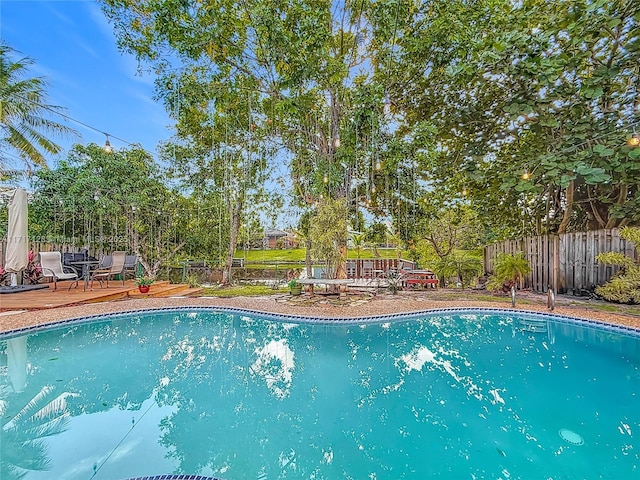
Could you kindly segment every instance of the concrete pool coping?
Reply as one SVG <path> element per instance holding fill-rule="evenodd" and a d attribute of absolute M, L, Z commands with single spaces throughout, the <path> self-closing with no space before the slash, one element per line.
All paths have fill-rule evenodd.
<path fill-rule="evenodd" d="M 135 299 L 82 305 L 44 310 L 11 312 L 1 312 L 0 317 L 0 333 L 25 329 L 41 325 L 55 324 L 60 321 L 123 312 L 169 308 L 202 307 L 214 308 L 221 307 L 261 313 L 324 319 L 373 317 L 399 314 L 407 314 L 447 309 L 485 309 L 524 313 L 528 312 L 547 313 L 631 328 L 640 331 L 640 316 L 606 312 L 591 309 L 579 302 L 570 305 L 558 304 L 552 313 L 546 306 L 546 296 L 538 295 L 531 301 L 518 303 L 512 308 L 509 300 L 505 298 L 497 301 L 483 301 L 475 299 L 470 295 L 468 300 L 449 300 L 412 292 L 398 295 L 380 295 L 357 299 L 339 305 L 324 299 L 312 304 L 296 303 L 288 294 L 253 297 L 235 297 L 231 298 L 209 297 L 180 297 Z"/>

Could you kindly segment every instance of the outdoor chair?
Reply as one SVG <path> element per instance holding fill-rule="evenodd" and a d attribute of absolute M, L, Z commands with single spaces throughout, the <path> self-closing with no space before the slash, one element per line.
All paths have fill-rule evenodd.
<path fill-rule="evenodd" d="M 134 279 L 137 275 L 137 269 L 138 257 L 135 255 L 126 255 L 125 259 L 124 268 L 124 274 L 131 273 Z"/>
<path fill-rule="evenodd" d="M 117 275 L 121 276 L 123 287 L 125 283 L 124 274 L 125 274 L 124 269 L 126 254 L 124 251 L 113 251 L 111 257 L 111 261 L 109 266 L 105 266 L 105 261 L 103 260 L 100 267 L 93 272 L 91 278 L 91 287 L 92 289 L 94 280 L 98 280 L 102 289 L 102 281 L 105 280 L 107 288 L 109 287 L 109 279 Z"/>
<path fill-rule="evenodd" d="M 40 260 L 42 275 L 46 277 L 52 277 L 54 282 L 54 292 L 57 288 L 57 280 L 74 280 L 74 282 L 70 283 L 68 290 L 70 290 L 71 286 L 75 283 L 76 289 L 78 285 L 78 274 L 71 267 L 63 267 L 62 262 L 62 257 L 60 252 L 40 252 Z"/>
<path fill-rule="evenodd" d="M 372 279 L 373 277 L 374 263 L 373 261 L 363 261 L 362 266 L 362 276 L 363 278 Z"/>
<path fill-rule="evenodd" d="M 350 260 L 349 259 L 346 263 L 346 268 L 347 278 L 355 278 L 357 273 L 357 266 L 356 261 Z"/>

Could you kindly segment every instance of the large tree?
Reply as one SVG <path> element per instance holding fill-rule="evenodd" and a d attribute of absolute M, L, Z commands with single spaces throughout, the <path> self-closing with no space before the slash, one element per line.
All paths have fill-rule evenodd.
<path fill-rule="evenodd" d="M 496 230 L 509 226 L 503 233 L 563 232 L 573 228 L 606 228 L 640 222 L 640 149 L 625 144 L 640 121 L 638 86 L 640 82 L 640 62 L 639 9 L 633 0 L 528 1 L 516 2 L 506 1 L 437 1 L 417 3 L 402 19 L 396 47 L 388 72 L 389 91 L 396 107 L 404 112 L 407 125 L 426 120 L 438 130 L 437 150 L 422 164 L 436 188 L 458 198 L 463 191 Z"/>
<path fill-rule="evenodd" d="M 27 58 L 15 58 L 15 51 L 8 46 L 0 44 L 0 147 L 0 177 L 9 174 L 13 163 L 12 157 L 19 158 L 29 169 L 34 166 L 47 167 L 46 155 L 59 153 L 62 148 L 50 138 L 74 134 L 76 132 L 62 123 L 61 108 L 47 103 L 46 83 L 43 78 L 30 76 L 28 71 L 34 60 Z"/>
<path fill-rule="evenodd" d="M 193 201 L 169 189 L 162 180 L 162 172 L 147 152 L 139 148 L 106 152 L 98 145 L 90 144 L 86 146 L 76 145 L 69 153 L 68 159 L 54 169 L 38 170 L 33 178 L 34 193 L 30 211 L 30 229 L 33 236 L 47 242 L 72 244 L 78 248 L 86 246 L 107 253 L 116 250 L 126 250 L 137 255 L 148 275 L 155 276 L 162 264 L 172 260 L 179 251 L 193 242 L 201 222 Z"/>
<path fill-rule="evenodd" d="M 284 2 L 277 0 L 251 0 L 239 3 L 226 0 L 200 3 L 169 1 L 102 0 L 105 11 L 114 24 L 121 47 L 134 54 L 143 64 L 152 66 L 158 75 L 158 94 L 178 120 L 178 135 L 217 150 L 222 143 L 244 148 L 270 142 L 279 149 L 267 158 L 268 162 L 290 161 L 294 189 L 300 205 L 313 206 L 323 198 L 345 199 L 352 210 L 358 205 L 375 210 L 391 204 L 389 191 L 396 183 L 397 166 L 384 163 L 383 103 L 384 89 L 368 82 L 377 63 L 375 51 L 383 47 L 386 51 L 393 36 L 396 4 L 369 5 L 364 2 L 333 3 L 319 0 Z M 386 17 L 384 47 L 372 35 L 367 15 Z M 377 192 L 385 192 L 385 202 L 376 201 Z M 216 141 L 208 132 L 218 132 Z M 248 126 L 252 135 L 243 135 Z"/>

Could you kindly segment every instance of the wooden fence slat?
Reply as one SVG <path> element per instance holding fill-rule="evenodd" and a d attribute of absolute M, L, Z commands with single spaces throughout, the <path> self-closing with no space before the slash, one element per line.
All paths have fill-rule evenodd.
<path fill-rule="evenodd" d="M 519 252 L 524 252 L 532 270 L 525 280 L 525 286 L 537 292 L 545 292 L 550 284 L 556 292 L 580 293 L 584 289 L 590 289 L 595 286 L 604 284 L 617 272 L 618 268 L 598 263 L 595 258 L 599 253 L 611 251 L 622 253 L 638 260 L 638 251 L 633 245 L 620 237 L 617 229 L 583 232 L 576 232 L 559 235 L 543 235 L 518 239 L 512 239 L 486 246 L 483 253 L 483 263 L 487 274 L 493 273 L 495 258 L 501 253 L 513 254 Z"/>
<path fill-rule="evenodd" d="M 591 285 L 594 285 L 594 277 L 593 273 L 594 265 L 594 254 L 598 249 L 598 244 L 597 242 L 598 238 L 595 231 L 587 231 L 586 234 L 585 257 L 585 275 L 584 288 L 590 288 Z"/>

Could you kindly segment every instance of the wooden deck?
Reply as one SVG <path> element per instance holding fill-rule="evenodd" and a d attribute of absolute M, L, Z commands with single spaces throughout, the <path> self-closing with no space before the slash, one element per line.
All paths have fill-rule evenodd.
<path fill-rule="evenodd" d="M 187 285 L 181 284 L 171 284 L 165 281 L 156 282 L 151 287 L 150 291 L 146 294 L 140 294 L 134 280 L 128 280 L 123 286 L 121 281 L 110 281 L 109 287 L 100 288 L 100 284 L 95 281 L 93 290 L 89 289 L 83 291 L 82 281 L 77 288 L 67 289 L 71 281 L 58 282 L 57 290 L 53 290 L 54 284 L 50 283 L 48 289 L 44 289 L 0 295 L 0 311 L 27 310 L 39 310 L 81 304 L 111 301 L 132 298 L 166 297 L 171 296 L 188 296 L 200 292 L 201 288 L 191 288 Z"/>

